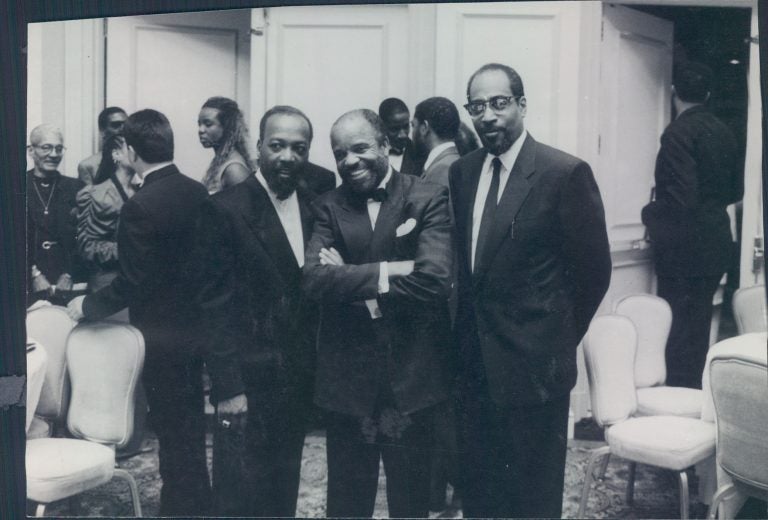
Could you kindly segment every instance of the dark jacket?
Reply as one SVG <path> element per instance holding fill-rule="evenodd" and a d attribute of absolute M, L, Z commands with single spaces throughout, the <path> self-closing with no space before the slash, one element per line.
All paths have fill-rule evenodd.
<path fill-rule="evenodd" d="M 455 328 L 461 352 L 465 378 L 486 378 L 491 397 L 500 405 L 517 406 L 539 404 L 567 394 L 577 381 L 576 349 L 607 289 L 611 272 L 611 262 L 602 201 L 590 167 L 584 161 L 537 142 L 529 134 L 522 147 L 499 203 L 493 229 L 483 252 L 477 250 L 475 271 L 471 271 L 471 236 L 474 199 L 486 151 L 484 147 L 456 161 L 451 167 L 450 180 L 457 229 L 459 302 Z"/>

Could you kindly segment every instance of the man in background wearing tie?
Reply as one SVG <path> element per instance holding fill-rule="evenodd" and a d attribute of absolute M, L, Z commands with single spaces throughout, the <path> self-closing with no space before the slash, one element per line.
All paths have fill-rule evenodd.
<path fill-rule="evenodd" d="M 327 412 L 328 492 L 327 517 L 370 517 L 374 510 L 380 458 L 383 462 L 387 477 L 387 497 L 390 517 L 428 517 L 429 504 L 429 469 L 434 407 L 447 398 L 448 382 L 446 363 L 450 343 L 447 299 L 450 288 L 453 254 L 447 189 L 392 170 L 388 160 L 389 144 L 381 119 L 370 110 L 361 109 L 346 113 L 335 122 L 331 131 L 331 144 L 343 185 L 315 201 L 315 226 L 306 254 L 304 286 L 308 297 L 323 303 L 318 350 L 315 402 Z"/>
<path fill-rule="evenodd" d="M 527 104 L 520 76 L 508 66 L 488 63 L 469 78 L 466 107 L 484 147 L 455 161 L 450 170 L 451 194 L 456 218 L 459 300 L 455 329 L 460 349 L 460 381 L 464 484 L 464 515 L 468 517 L 561 517 L 565 461 L 569 394 L 576 381 L 576 349 L 609 285 L 611 264 L 601 196 L 588 163 L 536 141 L 523 127 Z"/>

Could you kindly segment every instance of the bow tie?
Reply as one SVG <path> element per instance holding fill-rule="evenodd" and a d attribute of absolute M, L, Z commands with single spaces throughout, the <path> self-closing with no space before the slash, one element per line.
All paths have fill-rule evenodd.
<path fill-rule="evenodd" d="M 383 202 L 387 200 L 387 193 L 385 188 L 377 188 L 370 196 L 367 201 Z"/>

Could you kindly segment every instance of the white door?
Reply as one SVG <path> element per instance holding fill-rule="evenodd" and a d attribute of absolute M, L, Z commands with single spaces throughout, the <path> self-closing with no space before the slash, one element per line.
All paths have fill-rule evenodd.
<path fill-rule="evenodd" d="M 174 131 L 175 149 L 175 161 L 182 172 L 197 180 L 201 179 L 212 157 L 212 151 L 201 146 L 197 136 L 197 117 L 200 108 L 207 98 L 213 96 L 224 96 L 236 99 L 245 114 L 249 114 L 250 10 L 237 10 L 111 18 L 107 19 L 107 62 L 106 104 L 121 106 L 129 113 L 144 108 L 153 108 L 162 112 L 168 117 Z"/>
<path fill-rule="evenodd" d="M 400 97 L 413 110 L 408 74 L 409 66 L 409 9 L 407 5 L 358 5 L 348 6 L 283 7 L 253 10 L 254 33 L 262 36 L 253 39 L 252 55 L 265 55 L 265 65 L 254 58 L 252 71 L 253 99 L 252 123 L 255 127 L 265 110 L 277 104 L 293 105 L 306 113 L 313 125 L 314 137 L 310 155 L 311 160 L 332 170 L 336 170 L 329 142 L 330 126 L 342 114 L 350 109 L 365 108 L 377 111 L 380 101 L 391 96 Z"/>

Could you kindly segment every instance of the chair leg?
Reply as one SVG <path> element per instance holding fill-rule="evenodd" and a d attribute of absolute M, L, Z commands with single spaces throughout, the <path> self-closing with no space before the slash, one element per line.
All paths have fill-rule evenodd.
<path fill-rule="evenodd" d="M 37 504 L 35 516 L 38 517 L 43 517 L 45 514 L 46 504 L 40 503 Z"/>
<path fill-rule="evenodd" d="M 630 460 L 629 465 L 629 470 L 627 486 L 626 491 L 626 501 L 627 505 L 632 505 L 634 500 L 634 491 L 636 472 L 636 462 Z"/>
<path fill-rule="evenodd" d="M 604 457 L 599 474 L 598 479 L 600 480 L 604 480 L 607 469 L 610 459 L 610 454 L 608 454 L 608 455 Z"/>
<path fill-rule="evenodd" d="M 718 509 L 721 503 L 722 502 L 731 498 L 736 491 L 734 484 L 728 484 L 717 489 L 712 499 L 707 517 L 710 520 L 715 520 L 719 513 Z"/>
<path fill-rule="evenodd" d="M 128 483 L 130 490 L 134 512 L 134 516 L 138 517 L 142 516 L 140 497 L 137 485 L 132 475 L 124 469 L 115 468 L 114 473 L 114 477 L 124 480 Z"/>
<path fill-rule="evenodd" d="M 610 454 L 610 446 L 604 446 L 594 450 L 591 452 L 589 461 L 586 469 L 578 515 L 578 518 L 584 518 L 588 498 L 594 478 L 595 478 L 594 471 L 597 461 L 603 458 L 607 458 Z"/>
<path fill-rule="evenodd" d="M 678 473 L 679 486 L 680 502 L 680 516 L 681 520 L 687 520 L 689 517 L 689 498 L 688 479 L 686 471 L 684 469 Z"/>

